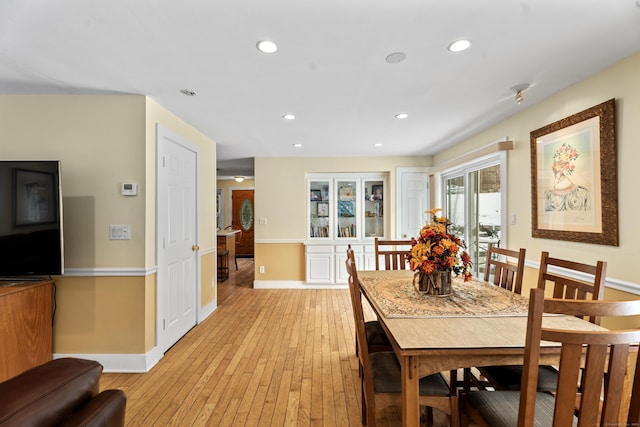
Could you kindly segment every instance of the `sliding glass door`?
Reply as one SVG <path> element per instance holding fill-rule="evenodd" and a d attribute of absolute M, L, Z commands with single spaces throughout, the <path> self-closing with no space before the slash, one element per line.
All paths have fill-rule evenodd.
<path fill-rule="evenodd" d="M 500 244 L 506 237 L 504 233 L 506 229 L 504 222 L 503 208 L 506 191 L 504 180 L 506 166 L 505 162 L 506 156 L 498 154 L 481 161 L 471 163 L 442 173 L 444 215 L 451 221 L 449 231 L 464 238 L 473 264 L 473 277 L 483 277 L 486 253 L 488 243 Z"/>

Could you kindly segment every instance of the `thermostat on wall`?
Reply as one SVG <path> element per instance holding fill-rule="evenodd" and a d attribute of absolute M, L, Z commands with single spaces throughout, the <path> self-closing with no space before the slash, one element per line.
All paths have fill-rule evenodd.
<path fill-rule="evenodd" d="M 137 184 L 133 183 L 123 183 L 121 187 L 121 194 L 125 196 L 133 196 L 137 195 Z"/>

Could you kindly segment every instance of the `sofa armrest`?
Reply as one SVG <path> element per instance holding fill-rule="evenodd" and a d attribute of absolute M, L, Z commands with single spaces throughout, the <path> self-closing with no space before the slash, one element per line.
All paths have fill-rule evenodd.
<path fill-rule="evenodd" d="M 27 371 L 0 384 L 0 423 L 3 427 L 48 426 L 56 425 L 64 420 L 78 408 L 90 401 L 98 392 L 99 386 L 99 379 L 102 372 L 102 365 L 95 361 L 71 358 L 63 358 L 50 361 Z"/>
<path fill-rule="evenodd" d="M 125 420 L 126 399 L 125 394 L 122 390 L 109 389 L 100 393 L 81 408 L 69 418 L 64 421 L 59 427 L 123 427 Z"/>

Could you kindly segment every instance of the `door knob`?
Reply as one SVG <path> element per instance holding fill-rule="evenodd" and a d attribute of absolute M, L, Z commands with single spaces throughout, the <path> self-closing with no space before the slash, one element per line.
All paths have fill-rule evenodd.
<path fill-rule="evenodd" d="M 193 244 L 195 245 L 192 245 L 192 251 L 196 251 L 199 250 L 199 246 L 197 244 Z"/>

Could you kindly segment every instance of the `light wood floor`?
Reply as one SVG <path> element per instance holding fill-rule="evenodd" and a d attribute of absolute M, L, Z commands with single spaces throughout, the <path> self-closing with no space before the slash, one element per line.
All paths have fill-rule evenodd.
<path fill-rule="evenodd" d="M 252 288 L 254 265 L 253 259 L 239 258 L 239 271 L 232 271 L 229 280 L 219 284 L 218 309 L 173 346 L 150 372 L 142 374 L 102 374 L 101 389 L 116 388 L 124 390 L 127 396 L 126 426 L 361 426 L 360 382 L 354 347 L 354 325 L 348 290 L 258 290 Z M 379 412 L 377 426 L 401 426 L 397 408 L 387 408 Z M 446 426 L 449 420 L 436 410 L 435 427 Z"/>

